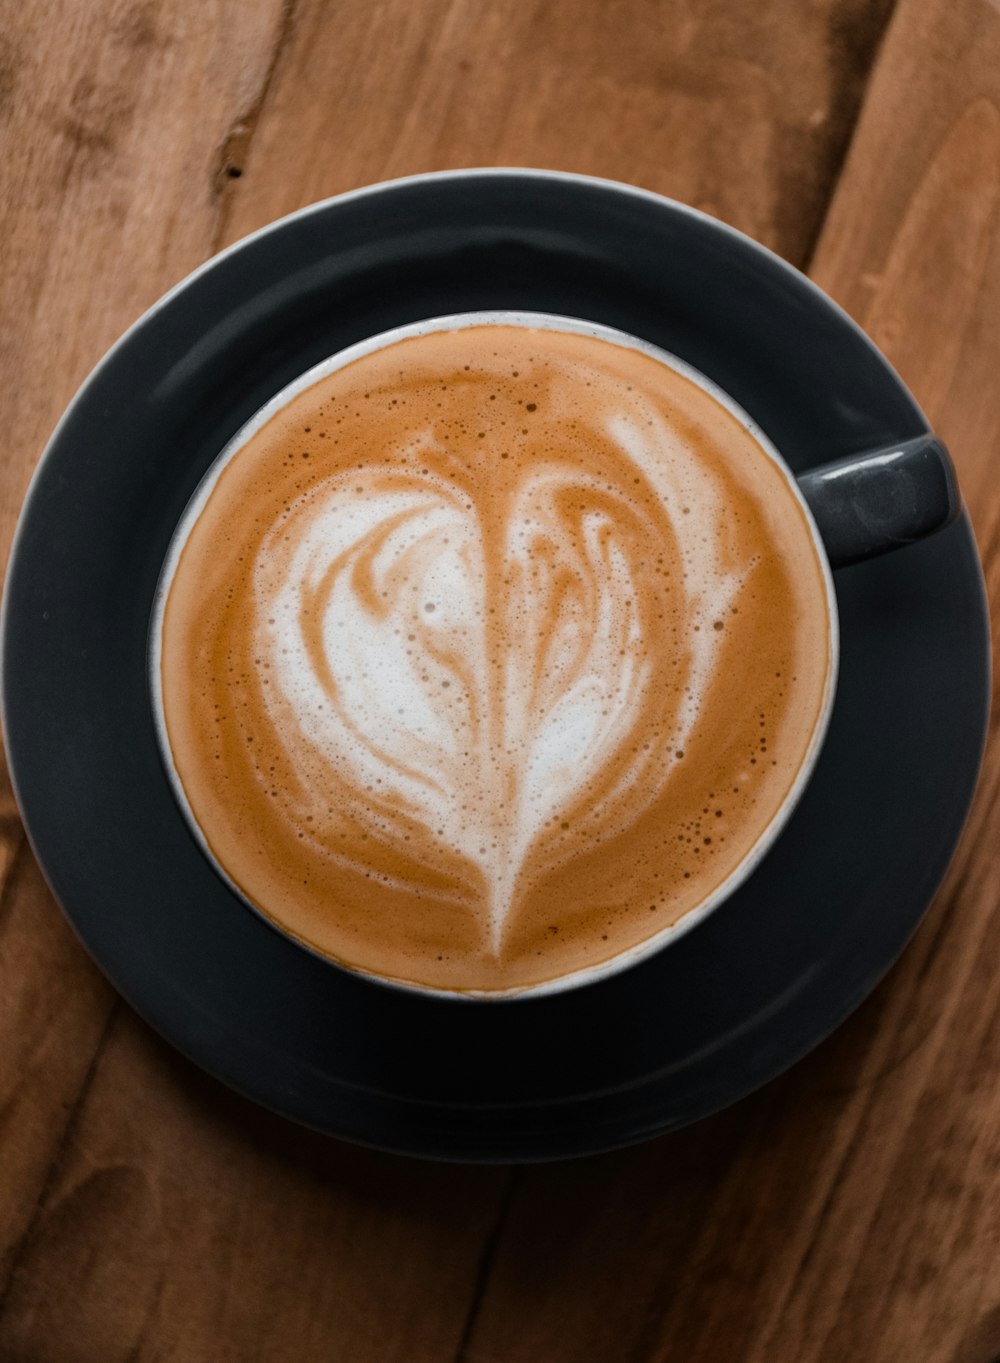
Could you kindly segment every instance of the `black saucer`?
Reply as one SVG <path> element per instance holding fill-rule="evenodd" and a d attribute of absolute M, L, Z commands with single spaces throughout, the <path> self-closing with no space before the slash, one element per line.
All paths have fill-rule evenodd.
<path fill-rule="evenodd" d="M 138 322 L 89 377 L 54 436 L 29 495 L 12 556 L 5 603 L 3 675 L 6 739 L 20 807 L 51 886 L 89 950 L 136 1010 L 194 1061 L 261 1103 L 329 1132 L 394 1150 L 465 1159 L 538 1159 L 612 1148 L 691 1121 L 733 1101 L 792 1063 L 841 1021 L 888 968 L 917 924 L 950 858 L 970 801 L 984 742 L 989 678 L 987 617 L 980 568 L 966 520 L 932 540 L 837 574 L 843 649 L 838 696 L 826 747 L 799 810 L 759 869 L 728 903 L 672 947 L 620 976 L 540 1000 L 484 1004 L 409 996 L 347 974 L 290 943 L 240 904 L 205 862 L 175 805 L 158 756 L 146 679 L 147 632 L 157 575 L 174 526 L 203 471 L 240 425 L 276 391 L 317 361 L 361 337 L 422 317 L 478 309 L 520 308 L 585 317 L 646 338 L 703 370 L 751 413 L 796 469 L 920 433 L 927 424 L 900 380 L 854 325 L 793 268 L 718 223 L 648 194 L 582 178 L 509 171 L 425 176 L 332 200 L 279 223 L 212 260 Z"/>

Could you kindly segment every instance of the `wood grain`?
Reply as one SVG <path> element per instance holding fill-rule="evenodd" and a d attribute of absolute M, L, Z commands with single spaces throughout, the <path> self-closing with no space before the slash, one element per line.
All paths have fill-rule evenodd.
<path fill-rule="evenodd" d="M 296 0 L 265 110 L 238 162 L 242 172 L 225 232 L 228 241 L 308 202 L 372 181 L 428 170 L 475 165 L 532 165 L 620 178 L 685 200 L 740 227 L 798 263 L 807 258 L 854 121 L 868 67 L 890 10 L 890 0 L 778 0 L 763 6 L 706 0 L 495 0 L 485 7 L 476 0 L 376 0 L 366 5 L 327 5 L 318 0 Z"/>
<path fill-rule="evenodd" d="M 0 785 L 0 1358 L 6 1363 L 327 1359 L 518 1363 L 921 1359 L 990 1363 L 1000 1354 L 1000 1179 L 996 847 L 1000 838 L 1000 754 L 994 741 L 968 833 L 933 913 L 889 981 L 818 1053 L 754 1097 L 696 1128 L 616 1156 L 515 1172 L 422 1165 L 345 1147 L 291 1127 L 225 1092 L 151 1036 L 90 966 L 50 899 L 22 835 L 7 783 Z M 804 265 L 819 237 L 813 270 L 888 350 L 954 449 L 996 601 L 1000 587 L 1000 496 L 995 478 L 998 425 L 1000 13 L 985 0 L 899 0 L 829 214 L 825 215 L 889 11 L 889 0 L 741 5 L 732 0 L 402 1 L 87 5 L 30 2 L 6 17 L 0 38 L 1 237 L 0 364 L 7 444 L 0 486 L 0 555 L 37 453 L 74 387 L 118 332 L 160 292 L 220 245 L 314 198 L 392 175 L 459 165 L 531 163 L 628 179 L 708 208 Z"/>
<path fill-rule="evenodd" d="M 153 4 L 112 4 L 99 8 L 65 3 L 5 7 L 0 36 L 0 135 L 3 145 L 0 203 L 0 365 L 4 442 L 0 500 L 0 564 L 5 564 L 18 507 L 40 450 L 72 393 L 109 343 L 156 297 L 215 248 L 222 208 L 215 171 L 218 144 L 245 109 L 252 106 L 266 77 L 281 16 L 278 6 L 221 5 L 209 22 L 198 7 L 177 15 Z M 0 1297 L 67 1133 L 74 1102 L 91 1075 L 116 1002 L 114 994 L 84 955 L 55 906 L 24 843 L 5 766 L 0 767 L 0 1195 Z"/>
<path fill-rule="evenodd" d="M 5 1360 L 78 1358 L 110 1363 L 140 1358 L 219 1361 L 310 1359 L 330 1356 L 323 1347 L 336 1340 L 336 1357 L 422 1363 L 454 1356 L 473 1287 L 484 1228 L 495 1216 L 506 1182 L 505 1172 L 422 1164 L 341 1146 L 255 1110 L 166 1051 L 143 1027 L 117 1027 L 96 1074 L 65 1161 L 47 1191 L 45 1209 L 25 1243 L 0 1322 L 0 1356 Z"/>

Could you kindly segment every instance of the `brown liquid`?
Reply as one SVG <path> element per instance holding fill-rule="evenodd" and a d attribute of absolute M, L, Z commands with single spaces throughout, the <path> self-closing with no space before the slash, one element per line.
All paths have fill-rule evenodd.
<path fill-rule="evenodd" d="M 823 571 L 801 508 L 780 470 L 733 416 L 697 385 L 646 354 L 580 334 L 486 324 L 408 338 L 348 364 L 293 399 L 226 466 L 193 525 L 170 588 L 163 620 L 161 675 L 166 730 L 180 782 L 210 849 L 233 882 L 275 923 L 325 954 L 364 971 L 432 987 L 482 991 L 517 989 L 596 965 L 648 939 L 700 904 L 744 861 L 785 800 L 820 720 L 830 668 L 830 631 Z"/>

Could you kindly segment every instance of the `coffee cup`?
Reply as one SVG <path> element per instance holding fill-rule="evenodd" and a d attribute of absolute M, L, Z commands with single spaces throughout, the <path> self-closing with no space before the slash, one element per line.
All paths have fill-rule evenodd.
<path fill-rule="evenodd" d="M 931 434 L 827 463 L 797 480 L 772 443 L 728 393 L 682 360 L 636 337 L 578 317 L 497 310 L 430 318 L 370 337 L 317 365 L 273 397 L 222 450 L 180 520 L 164 565 L 150 639 L 150 676 L 162 756 L 179 805 L 213 867 L 249 907 L 318 955 L 391 986 L 474 998 L 512 998 L 572 988 L 621 970 L 680 939 L 733 894 L 775 843 L 807 785 L 826 734 L 836 686 L 839 623 L 831 571 L 931 534 L 954 520 L 961 504 L 948 454 Z"/>

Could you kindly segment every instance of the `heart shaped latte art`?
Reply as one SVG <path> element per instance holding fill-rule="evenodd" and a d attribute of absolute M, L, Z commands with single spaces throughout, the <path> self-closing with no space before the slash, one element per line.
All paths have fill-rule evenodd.
<path fill-rule="evenodd" d="M 727 556 L 723 498 L 712 475 L 655 413 L 643 420 L 618 414 L 601 435 L 614 457 L 584 465 L 559 459 L 497 462 L 488 496 L 463 477 L 432 428 L 373 463 L 327 477 L 293 501 L 261 544 L 254 568 L 254 658 L 264 678 L 267 714 L 297 776 L 296 803 L 302 834 L 317 850 L 401 889 L 459 858 L 468 874 L 449 879 L 447 894 L 479 915 L 485 942 L 497 953 L 521 892 L 539 877 L 633 825 L 662 794 L 696 724 L 718 668 L 725 620 L 750 569 Z M 347 819 L 363 841 L 353 836 L 346 851 L 336 831 Z"/>

